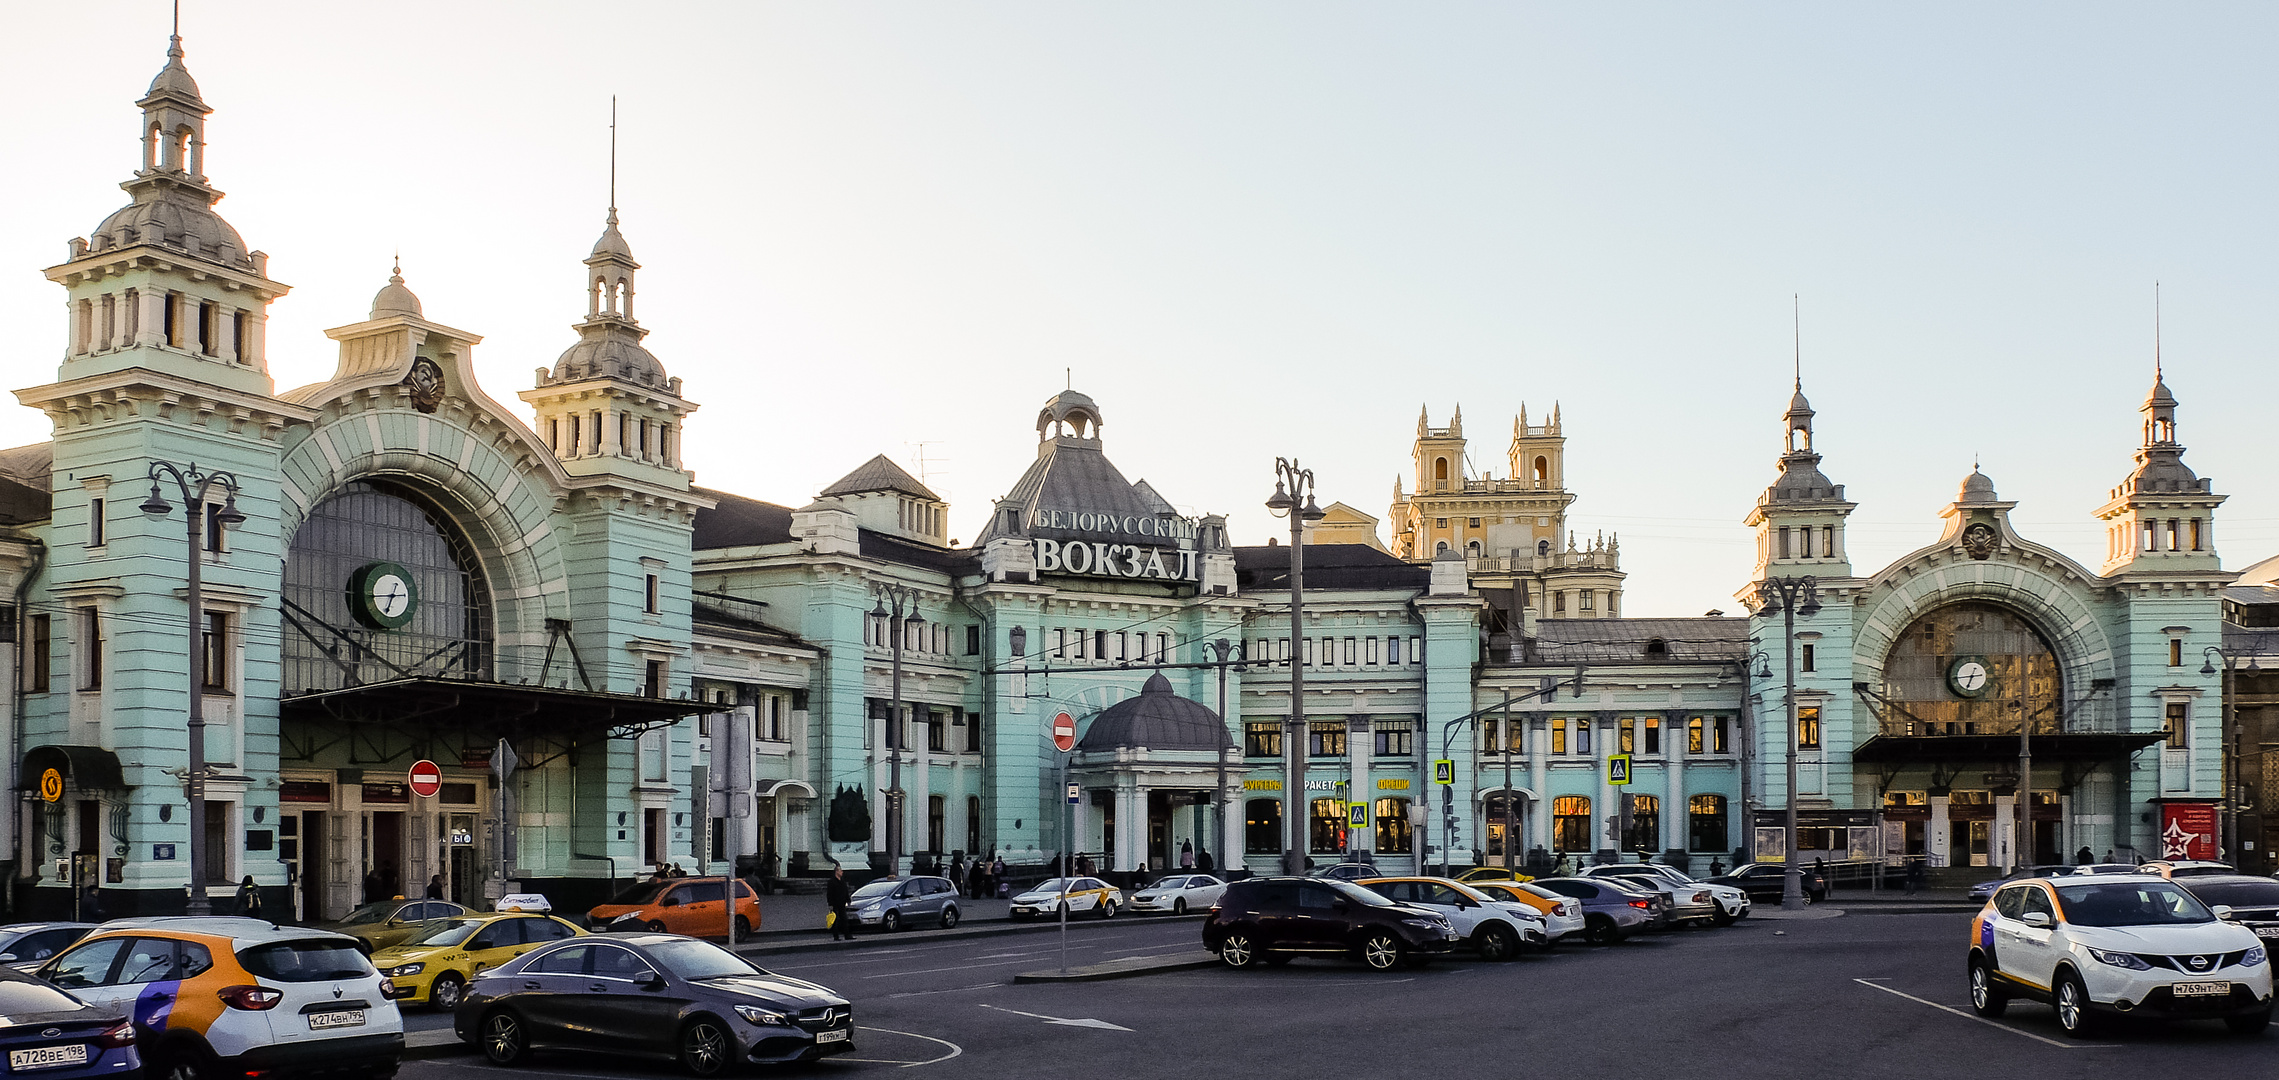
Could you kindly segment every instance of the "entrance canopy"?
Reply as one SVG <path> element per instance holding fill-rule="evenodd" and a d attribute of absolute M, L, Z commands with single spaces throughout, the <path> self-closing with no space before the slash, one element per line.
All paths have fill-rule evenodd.
<path fill-rule="evenodd" d="M 1857 747 L 1852 757 L 1859 762 L 1910 763 L 2016 762 L 2020 753 L 2019 736 L 2014 732 L 2006 734 L 1936 735 L 1913 736 L 1878 734 Z M 2166 739 L 2163 732 L 2117 733 L 2035 733 L 2032 739 L 2031 750 L 2036 761 L 2073 761 L 2106 762 L 2125 757 Z"/>
<path fill-rule="evenodd" d="M 121 764 L 115 752 L 100 747 L 73 745 L 43 745 L 29 749 L 25 755 L 20 786 L 24 790 L 38 790 L 40 778 L 47 769 L 57 769 L 67 782 L 82 791 L 103 790 L 120 790 L 126 788 Z"/>
<path fill-rule="evenodd" d="M 535 767 L 554 755 L 542 752 L 542 746 L 565 752 L 582 744 L 631 736 L 687 716 L 720 710 L 720 705 L 689 699 L 673 699 L 491 682 L 415 677 L 305 694 L 281 701 L 283 720 L 351 728 L 361 734 L 376 726 L 395 736 L 486 745 L 502 738 L 523 749 L 523 765 Z M 307 747 L 299 757 L 314 756 Z"/>

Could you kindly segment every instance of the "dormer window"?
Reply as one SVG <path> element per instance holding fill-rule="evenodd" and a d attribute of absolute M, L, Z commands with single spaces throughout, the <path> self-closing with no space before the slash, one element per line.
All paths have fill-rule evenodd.
<path fill-rule="evenodd" d="M 1650 659 L 1664 659 L 1668 657 L 1669 652 L 1666 640 L 1659 638 L 1652 638 L 1645 645 L 1645 656 Z"/>

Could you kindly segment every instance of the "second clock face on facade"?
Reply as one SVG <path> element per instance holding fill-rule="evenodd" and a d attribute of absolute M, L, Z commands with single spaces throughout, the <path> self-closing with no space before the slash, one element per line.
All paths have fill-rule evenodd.
<path fill-rule="evenodd" d="M 418 590 L 411 573 L 400 565 L 389 562 L 375 562 L 361 567 L 351 575 L 347 588 L 349 605 L 357 620 L 368 627 L 391 630 L 402 627 L 412 619 L 418 607 Z"/>

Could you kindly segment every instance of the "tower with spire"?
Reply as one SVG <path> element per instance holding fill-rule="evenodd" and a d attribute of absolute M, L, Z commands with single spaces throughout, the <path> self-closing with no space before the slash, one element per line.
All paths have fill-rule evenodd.
<path fill-rule="evenodd" d="M 1822 455 L 1814 447 L 1813 422 L 1815 414 L 1801 388 L 1800 372 L 1794 381 L 1791 401 L 1784 415 L 1784 451 L 1776 461 L 1781 473 L 1763 493 L 1744 521 L 1756 531 L 1757 551 L 1753 581 L 1773 576 L 1808 575 L 1818 578 L 1845 578 L 1851 575 L 1845 531 L 1847 517 L 1857 505 L 1845 500 L 1843 486 L 1832 482 L 1821 470 Z"/>
<path fill-rule="evenodd" d="M 2141 446 L 2135 451 L 2133 471 L 2111 491 L 2109 499 L 2096 513 L 2106 526 L 2108 552 L 2100 571 L 2102 575 L 2200 575 L 2219 569 L 2214 532 L 2214 511 L 2227 497 L 2213 493 L 2211 480 L 2199 477 L 2181 460 L 2185 449 L 2178 438 L 2177 405 L 2156 359 L 2155 381 L 2142 405 Z"/>

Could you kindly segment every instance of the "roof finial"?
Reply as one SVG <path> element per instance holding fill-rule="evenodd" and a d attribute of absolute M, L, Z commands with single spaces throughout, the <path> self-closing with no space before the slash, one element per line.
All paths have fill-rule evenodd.
<path fill-rule="evenodd" d="M 617 96 L 613 94 L 610 130 L 609 189 L 608 221 L 615 225 L 617 218 L 616 191 L 617 143 Z"/>
<path fill-rule="evenodd" d="M 1794 362 L 1795 390 L 1801 392 L 1801 343 L 1800 320 L 1800 294 L 1792 294 L 1792 326 L 1794 346 Z"/>
<path fill-rule="evenodd" d="M 2156 278 L 2155 286 L 2156 316 L 2155 354 L 2156 364 L 2156 383 L 2161 381 L 2163 376 L 2161 350 L 2161 316 L 2160 283 Z"/>
<path fill-rule="evenodd" d="M 1064 389 L 1072 391 L 1073 387 L 1072 366 L 1070 367 L 1064 367 Z"/>
<path fill-rule="evenodd" d="M 398 284 L 402 284 L 401 268 L 400 263 L 400 247 L 395 253 L 393 257 L 393 266 L 392 270 L 391 283 Z"/>
<path fill-rule="evenodd" d="M 173 19 L 171 35 L 171 43 L 168 56 L 178 58 L 184 55 L 181 46 L 180 23 L 180 0 L 174 0 L 173 7 Z"/>

